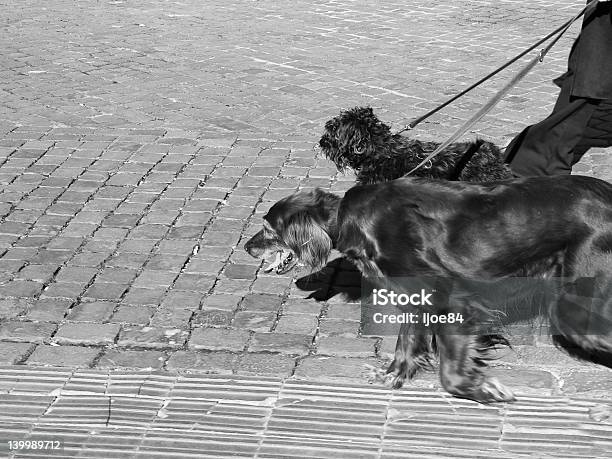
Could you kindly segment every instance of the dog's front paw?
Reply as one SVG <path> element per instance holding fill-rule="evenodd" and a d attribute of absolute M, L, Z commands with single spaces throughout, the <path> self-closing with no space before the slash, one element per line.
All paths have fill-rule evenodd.
<path fill-rule="evenodd" d="M 406 360 L 399 361 L 396 357 L 389 366 L 386 372 L 386 383 L 390 383 L 393 389 L 398 389 L 402 387 L 407 377 L 407 370 L 408 366 Z"/>
<path fill-rule="evenodd" d="M 420 360 L 414 360 L 410 361 L 406 360 L 399 360 L 395 359 L 387 369 L 387 373 L 386 382 L 391 384 L 392 389 L 399 389 L 403 386 L 406 379 L 412 379 L 423 367 Z"/>
<path fill-rule="evenodd" d="M 475 394 L 474 399 L 482 403 L 501 402 L 510 402 L 515 400 L 515 396 L 511 390 L 500 382 L 497 378 L 489 377 L 483 381 L 482 385 L 478 389 Z"/>

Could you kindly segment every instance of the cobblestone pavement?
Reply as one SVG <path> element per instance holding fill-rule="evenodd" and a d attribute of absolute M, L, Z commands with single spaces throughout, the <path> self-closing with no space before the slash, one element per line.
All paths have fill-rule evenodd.
<path fill-rule="evenodd" d="M 300 188 L 319 186 L 339 193 L 353 185 L 353 176 L 338 174 L 331 163 L 319 157 L 315 147 L 325 121 L 347 107 L 371 104 L 382 119 L 398 128 L 484 75 L 575 14 L 581 2 L 534 1 L 376 2 L 343 0 L 275 1 L 41 1 L 0 2 L 0 185 L 0 364 L 56 367 L 214 373 L 366 383 L 369 366 L 380 367 L 394 346 L 394 339 L 359 335 L 359 305 L 345 301 L 337 292 L 355 286 L 355 273 L 335 261 L 328 277 L 312 279 L 268 275 L 242 249 L 242 243 L 260 227 L 261 217 L 274 201 Z M 520 395 L 610 398 L 612 384 L 611 371 L 570 359 L 553 347 L 544 331 L 516 335 L 514 349 L 501 357 L 496 369 Z M 503 144 L 527 124 L 543 118 L 551 109 L 557 92 L 550 80 L 562 72 L 577 24 L 519 86 L 473 129 L 476 134 Z M 513 74 L 507 71 L 416 128 L 413 135 L 442 139 L 469 116 Z M 575 170 L 606 179 L 612 178 L 611 150 L 594 149 Z M 435 375 L 424 373 L 411 388 L 438 388 Z"/>

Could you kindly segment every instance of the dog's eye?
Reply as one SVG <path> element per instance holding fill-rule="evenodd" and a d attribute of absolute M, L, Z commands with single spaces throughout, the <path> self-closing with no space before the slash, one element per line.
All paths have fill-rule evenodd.
<path fill-rule="evenodd" d="M 264 227 L 264 236 L 269 239 L 275 238 L 276 236 L 276 232 L 270 228 Z"/>

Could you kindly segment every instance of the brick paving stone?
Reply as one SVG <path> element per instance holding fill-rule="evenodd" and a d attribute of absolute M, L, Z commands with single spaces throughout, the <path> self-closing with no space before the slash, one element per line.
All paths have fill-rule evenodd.
<path fill-rule="evenodd" d="M 72 300 L 52 299 L 40 299 L 33 304 L 31 308 L 25 316 L 28 319 L 32 320 L 56 322 L 62 320 L 72 304 Z"/>
<path fill-rule="evenodd" d="M 216 276 L 207 276 L 194 274 L 182 273 L 176 280 L 174 284 L 174 288 L 181 290 L 189 290 L 206 293 L 213 287 L 216 281 Z"/>
<path fill-rule="evenodd" d="M 261 293 L 281 295 L 284 294 L 289 287 L 291 282 L 292 281 L 288 278 L 262 277 L 258 277 L 252 286 L 252 291 L 257 293 Z"/>
<path fill-rule="evenodd" d="M 234 315 L 232 311 L 209 309 L 197 311 L 191 319 L 191 325 L 195 327 L 225 327 L 229 326 Z"/>
<path fill-rule="evenodd" d="M 192 332 L 188 343 L 189 349 L 200 350 L 213 350 L 211 351 L 224 350 L 238 352 L 243 351 L 250 336 L 249 332 L 245 330 L 241 330 L 217 328 L 195 328 Z"/>
<path fill-rule="evenodd" d="M 513 368 L 509 369 L 501 368 L 494 368 L 489 371 L 491 375 L 496 377 L 515 392 L 522 394 L 538 394 L 553 395 L 557 385 L 556 379 L 550 372 L 538 370 L 533 370 L 522 368 Z"/>
<path fill-rule="evenodd" d="M 204 235 L 202 239 L 202 244 L 205 246 L 230 246 L 238 241 L 239 235 L 230 232 L 220 231 L 212 232 L 214 231 L 207 231 Z"/>
<path fill-rule="evenodd" d="M 56 269 L 55 265 L 30 265 L 25 267 L 20 271 L 16 277 L 17 279 L 37 281 L 44 284 L 50 280 L 53 276 L 53 274 Z"/>
<path fill-rule="evenodd" d="M 384 358 L 392 359 L 394 356 L 397 339 L 397 336 L 384 336 L 380 342 L 378 352 L 381 357 Z"/>
<path fill-rule="evenodd" d="M 231 279 L 255 279 L 255 275 L 257 270 L 258 270 L 258 266 L 251 265 L 237 264 L 230 264 L 224 269 L 223 275 Z"/>
<path fill-rule="evenodd" d="M 377 368 L 383 367 L 382 363 L 373 358 L 352 358 L 312 356 L 306 358 L 300 362 L 295 371 L 295 376 L 313 379 L 343 379 L 355 381 L 364 382 L 370 377 L 370 370 L 367 365 Z"/>
<path fill-rule="evenodd" d="M 106 352 L 98 362 L 96 367 L 103 368 L 127 368 L 150 369 L 161 369 L 166 358 L 164 354 L 160 351 L 142 350 L 120 350 L 114 349 Z"/>
<path fill-rule="evenodd" d="M 233 294 L 214 294 L 208 296 L 203 299 L 202 309 L 217 309 L 230 311 L 234 310 L 238 307 L 238 303 L 242 300 L 242 296 Z"/>
<path fill-rule="evenodd" d="M 295 359 L 286 355 L 263 353 L 247 353 L 241 357 L 239 364 L 236 370 L 238 374 L 255 374 L 262 375 L 285 376 L 290 376 L 295 368 Z"/>
<path fill-rule="evenodd" d="M 118 339 L 117 344 L 123 347 L 139 347 L 155 349 L 169 349 L 182 347 L 187 338 L 187 334 L 184 330 L 168 328 L 168 329 L 153 327 L 139 327 L 125 326 L 121 332 Z"/>
<path fill-rule="evenodd" d="M 270 331 L 276 319 L 276 314 L 272 312 L 256 312 L 243 311 L 236 313 L 235 318 L 232 324 L 235 328 L 245 329 L 262 332 Z"/>
<path fill-rule="evenodd" d="M 281 305 L 282 299 L 280 296 L 268 294 L 247 294 L 244 298 L 240 306 L 242 310 L 253 311 L 278 311 Z"/>
<path fill-rule="evenodd" d="M 171 272 L 158 271 L 154 270 L 143 270 L 136 279 L 133 283 L 134 286 L 147 288 L 151 288 L 154 286 L 158 286 L 169 287 L 173 282 L 176 277 L 176 274 Z"/>
<path fill-rule="evenodd" d="M 79 297 L 81 293 L 85 287 L 83 284 L 69 283 L 57 282 L 53 282 L 46 287 L 42 292 L 41 297 L 56 298 L 65 298 L 67 299 Z"/>
<path fill-rule="evenodd" d="M 161 240 L 158 246 L 157 250 L 161 253 L 188 255 L 188 256 L 192 253 L 194 248 L 195 242 L 191 240 Z"/>
<path fill-rule="evenodd" d="M 320 321 L 319 329 L 321 336 L 336 336 L 355 337 L 359 331 L 360 323 L 361 322 L 341 319 L 329 319 L 325 318 Z"/>
<path fill-rule="evenodd" d="M 157 240 L 142 238 L 129 238 L 121 243 L 118 250 L 127 252 L 128 253 L 132 253 L 149 254 L 155 245 Z"/>
<path fill-rule="evenodd" d="M 134 239 L 158 239 L 162 237 L 167 232 L 168 228 L 166 225 L 142 224 L 135 227 L 130 233 L 130 237 Z"/>
<path fill-rule="evenodd" d="M 172 290 L 167 294 L 162 303 L 162 307 L 173 309 L 176 308 L 194 310 L 199 309 L 203 296 L 201 293 L 190 291 Z"/>
<path fill-rule="evenodd" d="M 132 324 L 140 324 L 144 325 L 148 324 L 155 311 L 155 308 L 151 306 L 127 304 L 125 305 L 120 305 L 110 319 L 112 322 L 116 322 Z"/>
<path fill-rule="evenodd" d="M 273 332 L 275 333 L 254 333 L 248 350 L 251 352 L 257 352 L 261 351 L 274 352 L 293 355 L 304 355 L 308 354 L 312 341 L 312 335 L 281 333 Z"/>
<path fill-rule="evenodd" d="M 317 344 L 318 354 L 325 355 L 348 357 L 374 357 L 374 347 L 375 341 L 371 339 L 357 339 L 340 336 L 325 336 L 320 338 Z"/>
<path fill-rule="evenodd" d="M 90 282 L 94 277 L 97 273 L 97 270 L 92 268 L 76 267 L 68 267 L 68 266 L 60 269 L 56 276 L 56 280 L 62 282 L 73 283 L 86 284 Z"/>
<path fill-rule="evenodd" d="M 13 341 L 23 341 L 40 343 L 50 338 L 50 337 L 55 331 L 58 325 L 51 323 L 43 322 L 6 321 L 0 325 L 0 339 L 9 339 Z"/>
<path fill-rule="evenodd" d="M 148 254 L 126 253 L 119 253 L 115 255 L 107 262 L 107 266 L 122 267 L 135 269 L 139 269 L 144 265 L 148 258 Z"/>
<path fill-rule="evenodd" d="M 20 362 L 26 358 L 34 347 L 34 344 L 29 343 L 0 342 L 0 364 L 5 365 L 12 365 Z"/>
<path fill-rule="evenodd" d="M 41 282 L 26 280 L 13 280 L 0 287 L 0 296 L 11 297 L 33 297 L 38 295 L 43 290 L 44 284 Z"/>
<path fill-rule="evenodd" d="M 318 322 L 316 317 L 305 315 L 285 315 L 280 318 L 275 330 L 277 333 L 290 333 L 310 335 L 314 335 L 318 325 Z"/>
<path fill-rule="evenodd" d="M 608 398 L 612 398 L 612 371 L 602 367 L 585 371 L 573 369 L 568 369 L 561 374 L 562 390 L 563 394 L 586 396 L 590 397 L 596 394 L 600 394 Z"/>
<path fill-rule="evenodd" d="M 106 267 L 96 276 L 96 282 L 105 283 L 117 283 L 124 284 L 132 281 L 136 275 L 136 270 L 132 269 L 124 268 L 110 267 Z"/>
<path fill-rule="evenodd" d="M 209 264 L 212 261 L 226 261 L 232 250 L 230 246 L 207 246 L 201 245 L 199 254 L 193 258 L 201 260 Z"/>
<path fill-rule="evenodd" d="M 90 347 L 64 346 L 38 345 L 34 351 L 27 360 L 27 363 L 33 365 L 51 366 L 72 367 L 89 367 L 94 361 L 100 353 L 101 349 Z"/>
<path fill-rule="evenodd" d="M 98 267 L 109 255 L 105 253 L 87 252 L 83 252 L 78 254 L 70 261 L 70 265 L 81 267 Z"/>
<path fill-rule="evenodd" d="M 187 256 L 174 255 L 162 254 L 156 254 L 151 258 L 147 264 L 147 269 L 154 270 L 160 270 L 174 272 L 179 272 L 187 260 Z"/>
<path fill-rule="evenodd" d="M 30 304 L 27 299 L 21 298 L 0 298 L 0 319 L 15 318 L 25 313 L 30 308 Z"/>
<path fill-rule="evenodd" d="M 95 322 L 103 322 L 109 319 L 113 312 L 116 306 L 116 303 L 108 302 L 89 302 L 85 303 L 80 303 L 72 308 L 67 318 L 72 321 Z"/>
<path fill-rule="evenodd" d="M 191 370 L 202 371 L 207 373 L 222 374 L 231 374 L 237 365 L 238 359 L 238 355 L 227 352 L 213 352 L 191 351 L 176 351 L 170 357 L 166 365 L 168 369 L 172 371 L 177 370 Z"/>
<path fill-rule="evenodd" d="M 539 367 L 559 366 L 560 367 L 587 367 L 593 365 L 586 362 L 582 362 L 574 359 L 561 350 L 553 346 L 516 346 L 512 348 L 513 353 L 517 359 L 517 362 L 524 365 Z M 512 356 L 509 358 L 503 358 L 504 361 L 512 362 Z"/>
<path fill-rule="evenodd" d="M 252 281 L 235 279 L 221 278 L 215 285 L 214 289 L 214 293 L 238 294 L 242 294 L 247 291 Z"/>
<path fill-rule="evenodd" d="M 192 310 L 186 309 L 170 308 L 160 307 L 155 312 L 151 320 L 151 325 L 157 327 L 168 327 L 185 329 L 185 330 L 189 328 L 189 323 L 194 313 Z"/>
<path fill-rule="evenodd" d="M 123 302 L 136 305 L 156 305 L 160 304 L 166 292 L 166 287 L 142 288 L 132 287 L 123 298 Z"/>
<path fill-rule="evenodd" d="M 87 290 L 84 294 L 84 297 L 93 299 L 104 300 L 116 300 L 120 299 L 127 289 L 129 284 L 108 283 L 98 282 L 94 282 Z"/>
<path fill-rule="evenodd" d="M 120 330 L 120 324 L 78 323 L 69 323 L 61 325 L 54 337 L 54 341 L 61 344 L 103 345 L 113 344 Z"/>
<path fill-rule="evenodd" d="M 167 236 L 171 239 L 197 239 L 201 235 L 202 231 L 201 226 L 187 225 L 177 225 L 172 228 Z"/>

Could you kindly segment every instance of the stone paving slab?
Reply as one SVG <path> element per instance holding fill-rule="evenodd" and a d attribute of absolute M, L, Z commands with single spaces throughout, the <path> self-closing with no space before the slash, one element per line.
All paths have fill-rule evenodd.
<path fill-rule="evenodd" d="M 0 440 L 4 449 L 6 440 L 61 440 L 63 449 L 55 451 L 25 451 L 7 457 L 159 457 L 280 457 L 295 456 L 312 458 L 341 457 L 385 458 L 390 457 L 523 457 L 608 457 L 612 452 L 612 424 L 592 422 L 587 413 L 600 401 L 586 398 L 523 396 L 514 404 L 483 405 L 451 397 L 439 389 L 412 389 L 394 391 L 378 386 L 335 383 L 289 378 L 202 375 L 159 372 L 133 372 L 0 366 Z"/>

